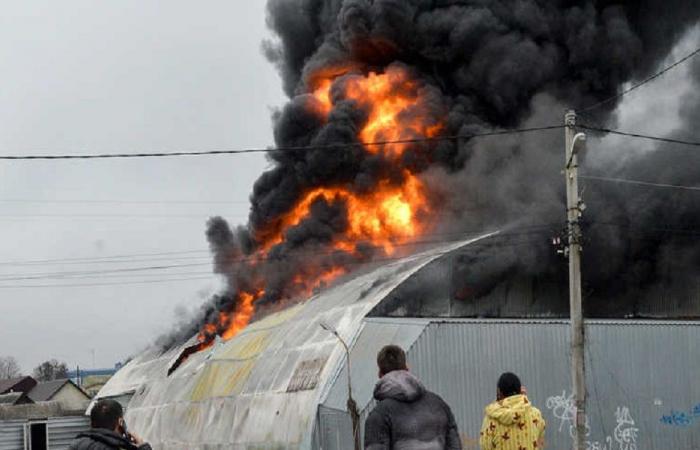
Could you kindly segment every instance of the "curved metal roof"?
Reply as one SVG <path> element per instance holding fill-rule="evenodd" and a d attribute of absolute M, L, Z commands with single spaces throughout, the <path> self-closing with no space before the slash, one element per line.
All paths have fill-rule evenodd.
<path fill-rule="evenodd" d="M 347 342 L 354 342 L 368 312 L 404 281 L 432 261 L 446 254 L 483 237 L 444 245 L 420 254 L 389 262 L 321 292 L 305 301 L 252 323 L 230 341 L 217 343 L 211 348 L 191 356 L 168 378 L 167 370 L 183 349 L 194 342 L 195 338 L 161 355 L 154 349 L 141 354 L 120 370 L 101 390 L 97 397 L 118 397 L 134 392 L 128 404 L 126 419 L 130 427 L 146 438 L 155 448 L 184 449 L 211 448 L 215 446 L 309 448 L 318 404 L 328 396 L 332 380 L 337 374 L 344 356 L 342 347 L 334 336 L 320 327 L 321 322 L 332 325 Z"/>

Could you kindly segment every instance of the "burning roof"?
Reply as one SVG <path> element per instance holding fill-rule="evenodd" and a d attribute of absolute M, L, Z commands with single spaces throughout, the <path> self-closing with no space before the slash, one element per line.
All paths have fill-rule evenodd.
<path fill-rule="evenodd" d="M 125 420 L 158 448 L 189 449 L 212 445 L 259 447 L 309 448 L 317 405 L 324 397 L 343 362 L 344 352 L 336 338 L 320 326 L 321 321 L 331 325 L 347 342 L 352 342 L 362 328 L 365 315 L 398 287 L 434 261 L 484 238 L 478 238 L 440 246 L 420 254 L 367 267 L 350 279 L 322 291 L 303 302 L 289 306 L 249 325 L 230 340 L 219 339 L 204 351 L 192 354 L 173 375 L 167 376 L 166 371 L 188 345 L 196 341 L 196 336 L 186 343 L 163 353 L 156 347 L 136 357 L 114 375 L 100 392 L 98 398 L 110 397 L 119 398 L 129 397 Z"/>
<path fill-rule="evenodd" d="M 216 339 L 231 340 L 251 322 L 306 298 L 366 262 L 388 260 L 410 254 L 415 242 L 445 240 L 468 230 L 540 228 L 542 241 L 563 219 L 560 136 L 551 133 L 484 140 L 443 138 L 496 129 L 561 123 L 562 109 L 592 104 L 617 92 L 625 82 L 647 76 L 700 16 L 700 3 L 677 0 L 640 2 L 590 1 L 551 2 L 348 0 L 269 0 L 268 22 L 278 39 L 265 44 L 266 55 L 279 67 L 290 102 L 274 114 L 275 145 L 289 150 L 270 152 L 271 169 L 262 174 L 253 188 L 248 224 L 232 227 L 221 217 L 208 222 L 207 237 L 214 256 L 215 271 L 227 279 L 227 288 L 208 303 L 191 327 L 170 337 L 164 348 L 180 343 L 196 332 L 198 337 L 183 358 L 214 345 Z M 591 186 L 585 193 L 593 226 L 585 230 L 584 277 L 588 292 L 613 291 L 622 298 L 647 294 L 663 284 L 683 285 L 700 265 L 700 246 L 679 231 L 700 229 L 700 206 L 697 200 L 671 201 L 667 195 L 643 195 L 609 186 Z M 659 175 L 655 169 L 666 166 L 661 182 L 691 185 L 698 184 L 698 153 L 671 157 L 660 148 L 655 152 L 634 155 L 600 165 L 607 175 L 646 174 L 653 182 Z M 514 266 L 513 250 L 497 248 L 501 252 L 478 262 L 483 293 L 490 292 Z M 700 111 L 700 97 L 690 97 L 681 129 L 692 130 Z M 551 270 L 551 258 L 533 258 L 527 270 L 543 274 Z M 610 101 L 587 117 L 592 120 L 607 121 L 617 103 Z M 700 64 L 691 71 L 700 85 Z"/>

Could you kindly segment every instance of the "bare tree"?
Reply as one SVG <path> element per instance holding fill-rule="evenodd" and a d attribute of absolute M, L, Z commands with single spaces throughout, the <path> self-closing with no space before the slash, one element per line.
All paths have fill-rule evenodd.
<path fill-rule="evenodd" d="M 55 359 L 51 359 L 42 363 L 34 369 L 33 376 L 36 380 L 41 382 L 52 381 L 58 379 L 64 379 L 68 377 L 68 368 L 66 362 L 60 362 Z"/>
<path fill-rule="evenodd" d="M 16 359 L 12 356 L 0 356 L 0 379 L 6 379 L 15 378 L 21 376 L 21 370 L 19 365 Z"/>

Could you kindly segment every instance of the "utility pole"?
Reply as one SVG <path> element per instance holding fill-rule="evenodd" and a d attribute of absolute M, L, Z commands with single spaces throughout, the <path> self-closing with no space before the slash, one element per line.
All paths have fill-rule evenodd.
<path fill-rule="evenodd" d="M 336 329 L 329 324 L 323 321 L 322 320 L 319 324 L 322 328 L 335 336 L 344 348 L 346 356 L 346 361 L 348 389 L 348 397 L 346 405 L 351 418 L 353 439 L 354 443 L 354 450 L 361 450 L 360 433 L 360 422 L 359 424 L 360 414 L 357 405 L 352 395 L 351 380 L 350 353 L 348 345 L 341 337 Z"/>
<path fill-rule="evenodd" d="M 570 305 L 571 343 L 571 367 L 572 385 L 575 408 L 574 450 L 585 450 L 586 436 L 586 414 L 585 410 L 586 396 L 584 346 L 584 324 L 582 310 L 581 277 L 581 232 L 579 220 L 582 214 L 584 207 L 578 193 L 578 170 L 577 155 L 585 142 L 585 133 L 576 133 L 576 113 L 572 110 L 565 113 L 565 125 L 566 161 L 565 171 L 567 202 L 568 248 Z"/>

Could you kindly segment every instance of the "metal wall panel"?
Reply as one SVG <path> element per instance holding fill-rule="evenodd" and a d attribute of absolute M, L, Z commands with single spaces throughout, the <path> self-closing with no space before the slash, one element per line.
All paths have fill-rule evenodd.
<path fill-rule="evenodd" d="M 49 450 L 65 450 L 73 439 L 81 432 L 90 428 L 90 422 L 88 417 L 73 417 L 57 417 L 48 419 L 48 428 Z"/>
<path fill-rule="evenodd" d="M 22 450 L 24 447 L 24 438 L 23 429 L 25 421 L 23 420 L 11 420 L 9 421 L 0 421 L 0 450 Z"/>
<path fill-rule="evenodd" d="M 700 448 L 700 387 L 697 382 L 700 364 L 700 322 L 656 322 L 594 321 L 587 324 L 587 374 L 588 390 L 589 448 L 604 450 L 659 450 Z M 442 395 L 452 407 L 463 435 L 465 449 L 477 449 L 479 429 L 483 418 L 483 407 L 495 397 L 497 377 L 504 371 L 513 371 L 520 375 L 534 404 L 540 408 L 547 421 L 547 448 L 562 449 L 570 447 L 570 433 L 573 422 L 568 353 L 568 323 L 556 321 L 505 321 L 456 320 L 431 323 L 408 352 L 410 368 L 423 380 L 427 387 Z"/>
<path fill-rule="evenodd" d="M 393 344 L 406 348 L 410 347 L 421 334 L 430 321 L 419 319 L 405 319 L 400 322 L 395 320 L 371 319 L 366 319 L 357 340 L 351 344 L 351 373 L 353 397 L 361 410 L 371 401 L 375 384 L 378 378 L 376 362 L 376 355 L 384 345 Z M 344 363 L 332 381 L 332 387 L 323 402 L 323 406 L 339 410 L 345 410 L 346 406 L 348 390 L 346 365 Z"/>
<path fill-rule="evenodd" d="M 319 405 L 318 416 L 319 428 L 318 426 L 319 438 L 318 448 L 325 450 L 327 449 L 340 450 L 353 450 L 354 446 L 352 430 L 352 422 L 349 414 L 345 411 Z"/>

